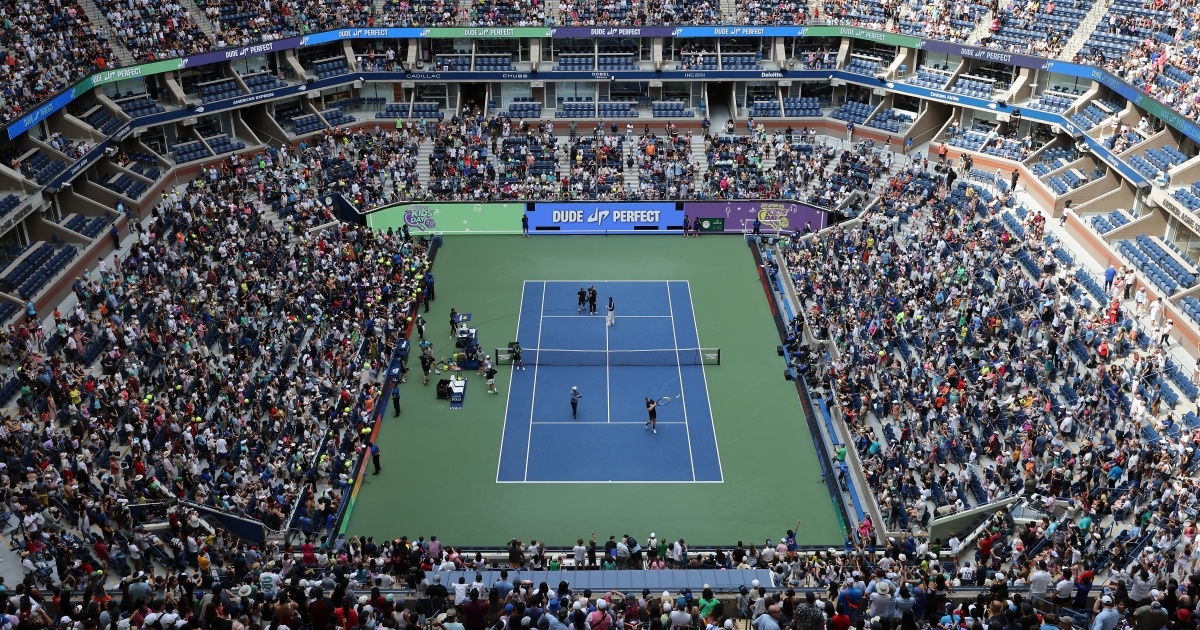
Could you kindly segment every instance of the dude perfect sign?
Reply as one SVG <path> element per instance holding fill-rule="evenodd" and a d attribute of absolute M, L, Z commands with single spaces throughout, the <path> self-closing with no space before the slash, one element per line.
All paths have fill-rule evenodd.
<path fill-rule="evenodd" d="M 678 210 L 675 203 L 625 203 L 590 204 L 582 203 L 538 203 L 530 214 L 530 226 L 532 230 L 571 233 L 647 231 L 679 229 L 682 224 L 683 212 Z"/>

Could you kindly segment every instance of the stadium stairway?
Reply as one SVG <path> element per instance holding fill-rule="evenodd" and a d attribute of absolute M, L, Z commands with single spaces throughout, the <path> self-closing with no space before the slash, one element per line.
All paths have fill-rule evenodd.
<path fill-rule="evenodd" d="M 1066 44 L 1059 58 L 1068 61 L 1072 60 L 1075 54 L 1081 50 L 1097 26 L 1105 16 L 1110 3 L 1106 2 L 1096 2 L 1092 7 L 1072 36 Z"/>
<path fill-rule="evenodd" d="M 193 18 L 193 20 L 210 39 L 215 42 L 218 38 L 215 36 L 216 30 L 212 21 L 207 16 L 203 10 L 196 4 L 195 0 L 179 0 L 179 4 L 185 8 Z"/>
<path fill-rule="evenodd" d="M 104 32 L 116 58 L 117 62 L 114 66 L 125 67 L 137 65 L 131 53 L 111 30 L 111 24 L 107 19 L 104 12 L 95 4 L 94 0 L 81 0 L 81 5 L 84 9 L 92 25 Z"/>
<path fill-rule="evenodd" d="M 697 170 L 695 179 L 696 185 L 701 187 L 707 170 L 708 161 L 705 156 L 705 151 L 704 138 L 703 134 L 693 134 L 691 142 L 691 148 L 692 160 L 696 165 Z"/>
<path fill-rule="evenodd" d="M 968 37 L 967 41 L 971 43 L 977 43 L 986 37 L 990 37 L 991 33 L 990 29 L 992 19 L 994 16 L 993 12 L 989 11 L 978 18 L 978 23 L 974 31 Z"/>
<path fill-rule="evenodd" d="M 732 18 L 738 14 L 736 0 L 720 0 L 720 9 L 722 14 L 726 19 L 727 22 L 732 20 Z"/>

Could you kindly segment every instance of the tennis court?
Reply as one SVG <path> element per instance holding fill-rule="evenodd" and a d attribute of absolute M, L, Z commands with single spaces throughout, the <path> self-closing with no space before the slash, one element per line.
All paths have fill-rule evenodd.
<path fill-rule="evenodd" d="M 497 476 L 498 483 L 626 482 L 631 483 L 674 482 L 679 483 L 722 482 L 722 475 L 705 372 L 705 357 L 713 367 L 719 363 L 719 348 L 701 348 L 688 281 L 589 281 L 524 281 L 515 340 L 533 347 L 524 347 L 522 357 L 527 369 L 513 371 L 508 396 Z M 556 448 L 563 444 L 619 444 L 623 447 L 605 456 L 579 456 L 573 450 Z M 598 314 L 578 313 L 578 290 L 595 286 L 599 296 Z M 647 397 L 659 403 L 655 432 L 647 428 Z M 606 306 L 611 296 L 617 306 L 614 326 L 607 325 Z M 573 419 L 570 402 L 572 386 L 583 394 Z M 501 347 L 496 356 L 507 357 L 507 350 Z"/>
<path fill-rule="evenodd" d="M 426 333 L 438 358 L 454 352 L 449 335 L 449 311 L 470 312 L 482 347 L 490 353 L 520 339 L 527 370 L 499 365 L 498 395 L 488 395 L 482 377 L 470 371 L 462 410 L 450 410 L 432 385 L 425 387 L 416 364 L 400 390 L 402 416 L 387 414 L 380 429 L 381 475 L 366 474 L 349 519 L 347 534 L 391 538 L 435 535 L 453 546 L 502 546 L 515 536 L 570 548 L 579 537 L 631 534 L 643 539 L 651 532 L 692 545 L 729 546 L 738 541 L 776 540 L 801 517 L 800 543 L 841 546 L 843 533 L 825 484 L 794 384 L 784 380 L 776 347 L 779 341 L 754 260 L 741 237 L 717 236 L 694 239 L 650 235 L 518 237 L 520 236 L 448 236 L 433 265 L 439 286 Z M 680 396 L 658 411 L 658 434 L 645 431 L 645 396 Z M 595 284 L 599 295 L 597 316 L 576 314 L 577 290 Z M 720 349 L 720 365 L 704 364 L 688 348 Z M 578 422 L 570 419 L 569 390 L 574 384 L 582 390 Z M 610 293 L 617 303 L 617 325 L 605 330 L 605 306 Z M 585 351 L 588 357 L 535 356 L 530 349 Z"/>

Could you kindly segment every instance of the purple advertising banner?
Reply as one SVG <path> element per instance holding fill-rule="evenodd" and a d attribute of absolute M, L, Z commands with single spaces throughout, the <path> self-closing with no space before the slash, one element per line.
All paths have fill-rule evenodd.
<path fill-rule="evenodd" d="M 676 32 L 676 27 L 661 26 L 640 27 L 636 26 L 616 27 L 597 26 L 595 27 L 554 27 L 551 32 L 553 38 L 581 38 L 604 37 L 628 37 L 632 38 L 659 37 L 673 37 Z"/>
<path fill-rule="evenodd" d="M 294 37 L 290 38 L 235 48 L 231 48 L 189 56 L 181 62 L 180 67 L 193 67 L 256 55 L 285 50 L 293 49 L 302 46 L 306 37 Z"/>
<path fill-rule="evenodd" d="M 1048 61 L 1044 58 L 1012 53 L 1004 51 L 952 43 L 943 41 L 925 39 L 921 41 L 921 48 L 927 51 L 956 55 L 964 58 L 995 62 L 1019 67 L 1040 69 Z"/>
<path fill-rule="evenodd" d="M 705 202 L 689 202 L 684 204 L 684 210 L 693 220 L 714 219 L 724 219 L 724 232 L 752 232 L 755 217 L 762 222 L 762 232 L 773 232 L 802 230 L 807 222 L 814 231 L 827 227 L 828 211 L 802 203 L 788 201 L 736 200 Z"/>

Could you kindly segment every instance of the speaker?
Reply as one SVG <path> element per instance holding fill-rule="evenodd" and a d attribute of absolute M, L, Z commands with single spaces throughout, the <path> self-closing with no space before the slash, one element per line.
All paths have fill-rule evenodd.
<path fill-rule="evenodd" d="M 782 345 L 778 346 L 777 347 L 777 355 L 781 357 L 784 356 L 784 349 Z"/>
<path fill-rule="evenodd" d="M 999 100 L 997 103 L 999 107 L 1007 107 L 1007 104 L 1005 100 Z"/>
<path fill-rule="evenodd" d="M 793 379 L 792 374 L 790 370 L 785 370 L 784 373 L 784 377 L 786 381 L 792 381 Z"/>
<path fill-rule="evenodd" d="M 315 83 L 315 79 L 311 78 L 308 78 L 306 82 L 309 85 L 311 85 Z"/>

